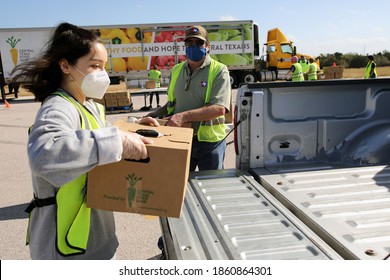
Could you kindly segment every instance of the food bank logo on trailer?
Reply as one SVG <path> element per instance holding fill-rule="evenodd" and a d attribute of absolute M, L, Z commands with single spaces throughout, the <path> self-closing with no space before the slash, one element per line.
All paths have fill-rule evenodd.
<path fill-rule="evenodd" d="M 50 29 L 35 30 L 25 29 L 27 30 L 10 31 L 12 32 L 4 31 L 0 31 L 0 50 L 2 54 L 2 61 L 4 73 L 4 76 L 6 80 L 11 77 L 11 73 L 15 66 L 19 64 L 24 62 L 29 61 L 38 55 L 41 51 L 47 41 L 50 34 Z"/>
<path fill-rule="evenodd" d="M 15 36 L 10 36 L 12 37 L 7 38 L 6 42 L 11 46 L 10 52 L 11 58 L 13 62 L 14 66 L 16 66 L 18 62 L 18 50 L 16 48 L 17 43 L 21 40 L 13 37 Z"/>

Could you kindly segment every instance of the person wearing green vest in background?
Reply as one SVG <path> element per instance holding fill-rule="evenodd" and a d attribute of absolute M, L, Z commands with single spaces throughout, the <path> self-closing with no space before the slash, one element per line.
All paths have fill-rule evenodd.
<path fill-rule="evenodd" d="M 308 72 L 307 71 L 308 80 L 317 80 L 317 63 L 315 63 L 315 61 L 312 57 L 310 58 L 309 59 L 309 63 L 310 61 Z"/>
<path fill-rule="evenodd" d="M 291 61 L 292 65 L 290 70 L 288 71 L 286 75 L 288 80 L 291 79 L 293 82 L 304 81 L 304 78 L 301 65 L 298 62 L 298 58 L 297 56 L 293 56 L 291 59 Z M 291 73 L 291 77 L 290 75 Z"/>
<path fill-rule="evenodd" d="M 186 30 L 185 43 L 187 60 L 177 65 L 172 69 L 168 91 L 168 102 L 164 106 L 149 114 L 149 116 L 156 117 L 165 117 L 168 121 L 166 125 L 180 127 L 187 123 L 191 123 L 194 133 L 190 165 L 190 172 L 196 169 L 203 170 L 223 169 L 226 146 L 226 127 L 224 121 L 224 114 L 230 109 L 231 95 L 231 89 L 229 72 L 225 65 L 214 60 L 209 56 L 210 46 L 207 31 L 201 26 L 193 26 Z"/>
<path fill-rule="evenodd" d="M 376 63 L 374 61 L 374 57 L 371 55 L 369 55 L 368 58 L 369 60 L 366 66 L 365 77 L 365 79 L 372 78 L 376 78 L 377 76 L 376 67 Z"/>
<path fill-rule="evenodd" d="M 96 166 L 116 162 L 124 158 L 139 160 L 148 157 L 146 146 L 151 141 L 137 134 L 121 131 L 107 122 L 105 118 L 104 106 L 94 102 L 91 98 L 102 99 L 110 83 L 105 67 L 107 60 L 107 52 L 103 44 L 93 32 L 68 23 L 61 23 L 56 29 L 42 54 L 38 57 L 18 65 L 13 72 L 13 80 L 24 79 L 32 82 L 23 86 L 35 95 L 36 100 L 42 103 L 29 133 L 27 152 L 32 175 L 33 199 L 25 211 L 30 214 L 26 242 L 29 246 L 31 259 L 113 259 L 119 243 L 115 232 L 115 222 L 113 212 L 87 208 L 85 202 L 87 174 Z M 138 121 L 158 126 L 157 121 L 149 117 Z"/>
<path fill-rule="evenodd" d="M 158 65 L 154 65 L 153 69 L 148 71 L 148 77 L 150 81 L 155 81 L 156 85 L 156 88 L 160 88 L 161 78 L 161 73 L 158 69 Z M 157 108 L 161 107 L 159 104 L 160 99 L 159 96 L 159 92 L 155 92 L 156 98 Z M 151 109 L 152 108 L 153 94 L 152 92 L 150 95 L 150 104 L 149 108 Z"/>
<path fill-rule="evenodd" d="M 302 68 L 302 72 L 305 73 L 307 73 L 309 69 L 309 63 L 307 59 L 306 59 L 304 55 L 301 55 L 301 58 L 299 60 L 299 64 L 300 64 Z"/>

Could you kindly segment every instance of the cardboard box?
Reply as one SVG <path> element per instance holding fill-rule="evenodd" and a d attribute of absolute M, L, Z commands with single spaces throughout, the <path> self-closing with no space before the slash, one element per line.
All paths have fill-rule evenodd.
<path fill-rule="evenodd" d="M 325 75 L 327 74 L 342 73 L 343 73 L 343 67 L 341 66 L 330 66 L 329 67 L 325 67 L 324 66 L 323 71 Z"/>
<path fill-rule="evenodd" d="M 147 81 L 145 84 L 146 89 L 152 89 L 156 88 L 156 82 L 154 81 Z"/>
<path fill-rule="evenodd" d="M 130 98 L 130 94 L 129 90 L 124 90 L 126 91 L 120 91 L 116 92 L 116 97 L 117 99 L 126 98 Z"/>
<path fill-rule="evenodd" d="M 129 98 L 117 98 L 117 102 L 118 106 L 129 106 L 131 103 L 131 99 Z"/>
<path fill-rule="evenodd" d="M 105 106 L 108 107 L 116 107 L 118 106 L 118 102 L 117 99 L 106 99 L 105 102 Z"/>
<path fill-rule="evenodd" d="M 167 217 L 180 217 L 186 189 L 189 172 L 189 166 L 193 133 L 192 129 L 188 128 L 181 128 L 164 126 L 154 127 L 132 123 L 121 120 L 113 124 L 124 130 L 134 132 L 138 129 L 154 129 L 166 136 L 153 138 L 154 143 L 147 145 L 149 162 L 131 161 L 121 160 L 120 162 L 99 166 L 88 173 L 87 207 L 113 211 L 127 212 Z"/>
<path fill-rule="evenodd" d="M 335 75 L 335 79 L 342 79 L 343 77 L 343 73 L 341 72 L 342 73 L 337 73 L 333 74 Z"/>
<path fill-rule="evenodd" d="M 109 100 L 116 99 L 116 92 L 114 91 L 107 91 L 104 96 L 105 101 L 106 100 Z"/>
<path fill-rule="evenodd" d="M 333 79 L 334 79 L 334 73 L 325 73 L 325 78 L 326 80 Z"/>

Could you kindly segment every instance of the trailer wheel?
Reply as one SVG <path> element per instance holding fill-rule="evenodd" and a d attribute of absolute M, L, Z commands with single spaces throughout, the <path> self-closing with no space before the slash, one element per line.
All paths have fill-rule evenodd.
<path fill-rule="evenodd" d="M 238 84 L 238 79 L 236 74 L 232 73 L 230 73 L 230 80 L 231 88 L 237 88 Z"/>
<path fill-rule="evenodd" d="M 245 83 L 255 83 L 257 80 L 257 75 L 255 73 L 249 72 L 248 73 L 244 73 L 242 77 L 242 82 Z"/>

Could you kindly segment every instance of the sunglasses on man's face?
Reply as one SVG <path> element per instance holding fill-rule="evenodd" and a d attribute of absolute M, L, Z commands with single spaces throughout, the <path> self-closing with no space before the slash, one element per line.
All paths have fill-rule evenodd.
<path fill-rule="evenodd" d="M 190 45 L 195 45 L 199 47 L 204 45 L 205 42 L 203 40 L 199 39 L 194 40 L 188 39 L 185 42 L 185 46 L 188 47 L 192 46 Z"/>

